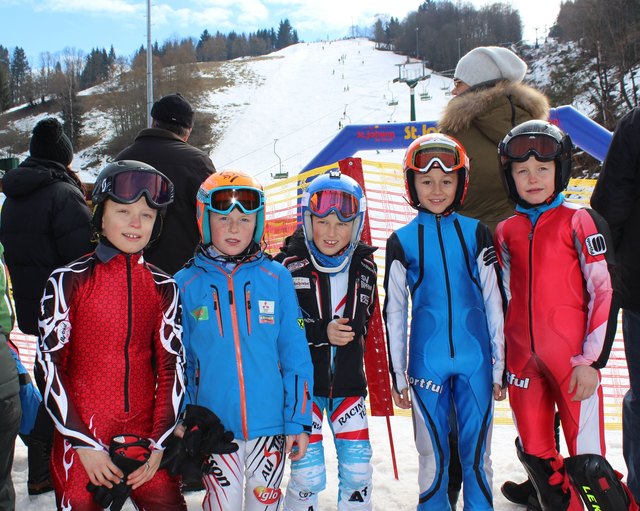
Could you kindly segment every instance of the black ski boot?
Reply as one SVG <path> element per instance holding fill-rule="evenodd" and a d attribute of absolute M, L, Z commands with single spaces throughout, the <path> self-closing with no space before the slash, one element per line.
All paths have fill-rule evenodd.
<path fill-rule="evenodd" d="M 50 462 L 53 439 L 54 426 L 52 420 L 41 403 L 39 407 L 33 429 L 27 437 L 25 442 L 28 450 L 28 478 L 27 487 L 29 495 L 37 495 L 48 492 L 53 491 L 53 486 L 51 480 L 49 462 Z"/>
<path fill-rule="evenodd" d="M 458 438 L 457 433 L 450 432 L 448 437 L 450 450 L 450 459 L 448 471 L 449 480 L 448 485 L 448 498 L 452 510 L 456 509 L 462 485 L 462 479 L 463 475 L 458 446 Z M 452 408 L 452 414 L 449 421 L 455 422 L 456 418 Z M 452 428 L 458 426 L 452 425 Z"/>
<path fill-rule="evenodd" d="M 30 435 L 28 439 L 28 476 L 27 489 L 29 495 L 38 495 L 52 491 L 53 487 L 50 476 L 49 463 L 51 452 L 51 444 L 38 438 L 34 437 Z"/>
<path fill-rule="evenodd" d="M 555 458 L 543 459 L 528 454 L 523 451 L 518 439 L 516 439 L 516 446 L 518 457 L 524 466 L 532 483 L 536 490 L 538 498 L 542 511 L 566 511 L 570 505 L 571 499 L 571 493 L 563 491 L 564 469 L 563 458 L 559 454 Z"/>
<path fill-rule="evenodd" d="M 501 486 L 501 491 L 505 498 L 511 502 L 524 506 L 528 504 L 530 496 L 536 496 L 535 488 L 529 479 L 519 484 L 513 481 L 507 481 Z"/>

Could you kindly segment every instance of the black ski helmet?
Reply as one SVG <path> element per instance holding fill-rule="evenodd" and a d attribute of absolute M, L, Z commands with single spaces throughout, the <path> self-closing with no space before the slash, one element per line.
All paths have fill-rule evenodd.
<path fill-rule="evenodd" d="M 549 121 L 531 120 L 520 124 L 510 130 L 498 146 L 498 156 L 502 171 L 502 175 L 509 194 L 510 198 L 523 207 L 528 208 L 535 206 L 520 198 L 511 172 L 513 161 L 522 162 L 533 156 L 539 161 L 555 161 L 555 178 L 554 192 L 545 202 L 550 203 L 567 187 L 571 173 L 573 144 L 569 136 Z"/>
<path fill-rule="evenodd" d="M 144 196 L 148 206 L 158 211 L 151 237 L 151 242 L 159 236 L 162 226 L 162 219 L 166 213 L 168 205 L 173 202 L 175 193 L 173 183 L 163 174 L 150 165 L 134 160 L 122 160 L 109 163 L 102 169 L 95 181 L 92 193 L 93 216 L 92 221 L 93 226 L 98 234 L 102 228 L 102 216 L 104 208 L 104 202 L 109 199 L 121 204 L 132 204 Z"/>

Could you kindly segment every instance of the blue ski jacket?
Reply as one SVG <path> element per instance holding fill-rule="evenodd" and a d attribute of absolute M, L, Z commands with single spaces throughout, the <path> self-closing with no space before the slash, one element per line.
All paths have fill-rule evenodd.
<path fill-rule="evenodd" d="M 193 260 L 174 276 L 180 289 L 183 307 L 183 338 L 187 359 L 187 403 L 205 406 L 218 415 L 226 429 L 231 430 L 236 438 L 247 440 L 280 434 L 292 435 L 310 430 L 313 381 L 313 369 L 292 278 L 288 270 L 262 253 L 228 270 L 222 261 L 212 259 L 199 247 Z"/>

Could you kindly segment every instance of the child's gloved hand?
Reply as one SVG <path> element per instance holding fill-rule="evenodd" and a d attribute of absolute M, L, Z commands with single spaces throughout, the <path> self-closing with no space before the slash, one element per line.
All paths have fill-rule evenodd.
<path fill-rule="evenodd" d="M 343 346 L 354 340 L 355 335 L 352 328 L 349 324 L 349 318 L 336 318 L 329 323 L 327 327 L 327 335 L 329 340 L 332 345 Z"/>

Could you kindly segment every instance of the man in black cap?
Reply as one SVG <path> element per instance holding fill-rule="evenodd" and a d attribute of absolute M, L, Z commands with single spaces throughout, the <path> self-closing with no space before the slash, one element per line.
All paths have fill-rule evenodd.
<path fill-rule="evenodd" d="M 199 240 L 199 234 L 196 222 L 196 195 L 200 185 L 209 175 L 215 172 L 215 168 L 208 154 L 186 143 L 193 128 L 194 110 L 188 102 L 180 93 L 166 95 L 154 103 L 151 111 L 152 123 L 151 128 L 143 129 L 137 136 L 133 144 L 123 150 L 116 156 L 116 160 L 136 160 L 149 164 L 167 176 L 175 185 L 175 198 L 166 215 L 161 235 L 145 251 L 145 259 L 171 275 L 175 274 L 192 257 Z"/>

